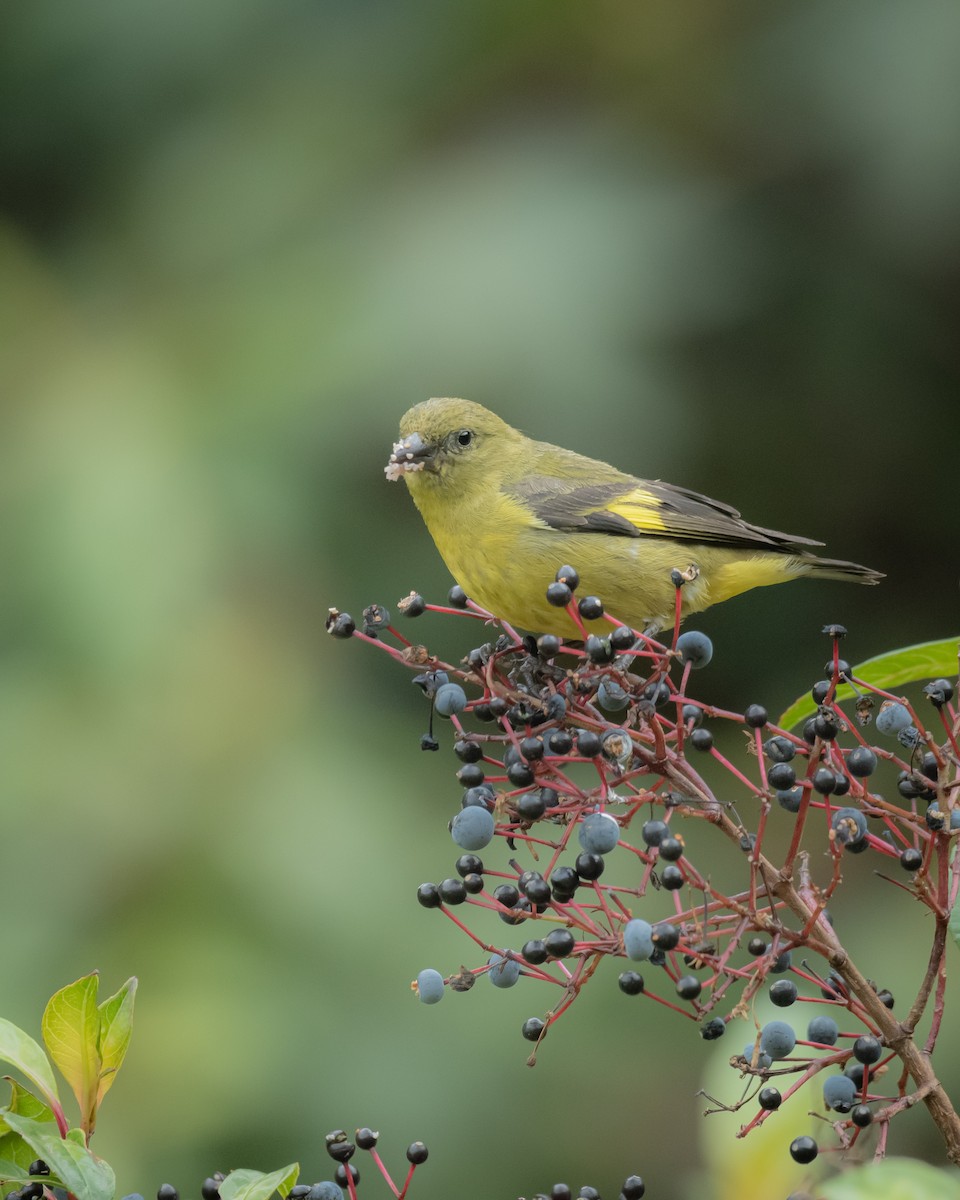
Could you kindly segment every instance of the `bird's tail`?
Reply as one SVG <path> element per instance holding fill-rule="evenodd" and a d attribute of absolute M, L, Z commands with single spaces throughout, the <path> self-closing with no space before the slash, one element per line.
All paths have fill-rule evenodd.
<path fill-rule="evenodd" d="M 811 556 L 801 556 L 799 562 L 803 565 L 804 573 L 823 578 L 873 585 L 877 584 L 884 578 L 884 574 L 862 565 L 846 561 L 828 559 Z"/>

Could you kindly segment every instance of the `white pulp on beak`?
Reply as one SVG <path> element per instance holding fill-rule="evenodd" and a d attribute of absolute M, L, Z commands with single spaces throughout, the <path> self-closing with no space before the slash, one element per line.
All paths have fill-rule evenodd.
<path fill-rule="evenodd" d="M 388 463 L 384 469 L 385 475 L 388 481 L 395 481 L 400 479 L 404 474 L 424 470 L 426 463 L 422 460 L 413 462 L 415 455 L 408 445 L 408 439 L 395 442 Z"/>

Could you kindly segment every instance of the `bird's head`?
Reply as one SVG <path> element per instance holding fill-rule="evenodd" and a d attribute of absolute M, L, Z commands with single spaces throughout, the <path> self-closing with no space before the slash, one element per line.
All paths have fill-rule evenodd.
<path fill-rule="evenodd" d="M 523 436 L 491 412 L 480 405 L 463 399 L 439 398 L 423 402 L 406 411 L 400 422 L 400 440 L 395 443 L 385 472 L 388 481 L 403 478 L 414 494 L 421 489 L 449 485 L 454 479 L 460 488 L 495 473 L 507 443 L 523 441 Z"/>

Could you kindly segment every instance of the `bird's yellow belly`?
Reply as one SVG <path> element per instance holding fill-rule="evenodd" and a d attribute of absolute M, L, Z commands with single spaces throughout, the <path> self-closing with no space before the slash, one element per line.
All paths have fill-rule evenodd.
<path fill-rule="evenodd" d="M 672 570 L 696 569 L 696 577 L 683 585 L 681 616 L 692 614 L 754 587 L 782 582 L 799 574 L 789 556 L 767 552 L 745 558 L 742 551 L 688 544 L 660 538 L 617 538 L 598 534 L 554 533 L 540 529 L 535 536 L 510 536 L 498 530 L 474 531 L 467 554 L 458 546 L 443 554 L 448 567 L 471 599 L 512 625 L 537 633 L 549 632 L 568 637 L 580 637 L 579 631 L 564 610 L 548 604 L 545 592 L 561 566 L 572 565 L 581 575 L 577 596 L 598 595 L 608 613 L 635 628 L 673 628 L 675 612 L 675 589 L 671 579 Z M 611 627 L 603 621 L 585 623 L 589 631 L 606 632 Z"/>
<path fill-rule="evenodd" d="M 739 549 L 652 536 L 630 537 L 599 533 L 576 533 L 531 524 L 529 513 L 499 495 L 492 507 L 437 504 L 415 491 L 414 496 L 448 569 L 473 601 L 521 630 L 578 638 L 581 633 L 564 610 L 548 604 L 545 594 L 561 566 L 570 565 L 578 571 L 581 581 L 576 596 L 599 596 L 609 614 L 637 629 L 670 629 L 674 624 L 676 592 L 670 576 L 675 569 L 693 576 L 682 589 L 682 617 L 755 587 L 782 582 L 806 572 L 799 559 L 786 554 L 762 551 L 751 555 Z M 586 625 L 592 631 L 603 633 L 611 627 L 603 620 Z"/>
<path fill-rule="evenodd" d="M 672 566 L 688 567 L 689 557 L 670 552 L 665 544 L 650 549 L 650 539 L 618 539 L 614 548 L 608 545 L 613 539 L 599 535 L 583 535 L 537 530 L 536 537 L 510 536 L 493 529 L 471 537 L 469 553 L 462 553 L 458 547 L 443 555 L 449 568 L 471 599 L 512 625 L 538 633 L 549 632 L 576 638 L 581 634 L 564 610 L 548 604 L 546 592 L 561 566 L 571 565 L 581 574 L 577 596 L 597 595 L 612 615 L 639 629 L 655 622 L 660 628 L 673 624 L 674 590 L 669 577 Z M 611 628 L 606 621 L 588 623 L 588 627 L 602 633 Z"/>

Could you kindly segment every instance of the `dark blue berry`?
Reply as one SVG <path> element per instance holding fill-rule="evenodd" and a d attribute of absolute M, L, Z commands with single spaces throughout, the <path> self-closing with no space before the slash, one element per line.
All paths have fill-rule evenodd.
<path fill-rule="evenodd" d="M 798 1164 L 807 1164 L 815 1160 L 819 1152 L 818 1145 L 812 1137 L 804 1135 L 796 1138 L 790 1143 L 790 1155 Z"/>
<path fill-rule="evenodd" d="M 412 618 L 419 617 L 426 609 L 426 603 L 423 596 L 418 593 L 412 592 L 398 603 L 398 609 L 402 615 Z"/>
<path fill-rule="evenodd" d="M 858 746 L 848 754 L 846 761 L 847 770 L 856 777 L 867 777 L 875 771 L 877 766 L 877 757 L 873 750 L 866 746 Z"/>
<path fill-rule="evenodd" d="M 605 862 L 601 854 L 587 852 L 581 852 L 575 860 L 575 870 L 581 880 L 585 879 L 590 881 L 598 879 L 602 874 L 605 867 Z"/>
<path fill-rule="evenodd" d="M 777 1007 L 789 1007 L 796 1001 L 798 994 L 797 986 L 792 980 L 782 979 L 773 983 L 769 990 L 770 1001 Z"/>
<path fill-rule="evenodd" d="M 572 953 L 575 945 L 575 939 L 573 933 L 567 929 L 555 929 L 550 932 L 544 940 L 548 952 L 552 958 L 563 958 Z"/>
<path fill-rule="evenodd" d="M 652 819 L 644 823 L 641 832 L 641 836 L 646 845 L 652 847 L 658 846 L 662 838 L 668 835 L 669 831 L 669 826 L 661 820 L 656 819 Z"/>
<path fill-rule="evenodd" d="M 776 735 L 766 741 L 763 745 L 764 752 L 771 761 L 777 763 L 785 763 L 790 761 L 796 756 L 796 748 L 793 742 L 781 735 Z"/>
<path fill-rule="evenodd" d="M 675 924 L 665 921 L 652 925 L 652 937 L 654 944 L 666 951 L 674 949 L 679 944 L 680 931 Z"/>
<path fill-rule="evenodd" d="M 767 773 L 768 784 L 772 787 L 779 790 L 788 790 L 793 787 L 796 781 L 796 774 L 793 768 L 786 762 L 777 762 L 770 767 Z"/>
<path fill-rule="evenodd" d="M 952 682 L 944 678 L 939 678 L 924 686 L 923 693 L 936 708 L 940 709 L 952 699 L 954 692 L 954 686 Z"/>
<path fill-rule="evenodd" d="M 876 1037 L 863 1035 L 857 1038 L 854 1043 L 853 1054 L 858 1061 L 867 1065 L 871 1065 L 879 1060 L 882 1055 L 882 1045 Z"/>
<path fill-rule="evenodd" d="M 596 664 L 605 664 L 611 662 L 615 656 L 615 651 L 611 644 L 609 637 L 602 638 L 592 634 L 587 637 L 584 648 L 589 659 Z"/>
<path fill-rule="evenodd" d="M 632 995 L 637 995 L 643 992 L 645 986 L 643 977 L 635 971 L 624 971 L 620 974 L 618 982 L 620 988 L 625 994 Z"/>
<path fill-rule="evenodd" d="M 566 866 L 559 866 L 551 873 L 550 882 L 555 894 L 565 894 L 572 896 L 580 884 L 580 876 L 573 868 Z"/>
<path fill-rule="evenodd" d="M 538 965 L 546 962 L 548 956 L 548 952 L 544 941 L 540 939 L 534 939 L 524 943 L 521 949 L 521 954 L 525 961 L 533 965 Z"/>
<path fill-rule="evenodd" d="M 614 628 L 610 635 L 610 642 L 613 649 L 620 653 L 630 650 L 634 645 L 636 641 L 636 637 L 632 629 L 625 625 Z"/>
<path fill-rule="evenodd" d="M 326 622 L 326 631 L 333 637 L 346 639 L 352 637 L 356 629 L 354 619 L 347 613 L 342 613 L 335 609 L 331 609 Z"/>
<path fill-rule="evenodd" d="M 573 739 L 570 733 L 564 729 L 557 729 L 548 734 L 546 740 L 547 747 L 550 753 L 554 755 L 563 756 L 569 754 L 573 747 Z"/>
<path fill-rule="evenodd" d="M 566 583 L 571 590 L 575 590 L 579 587 L 580 581 L 579 574 L 575 568 L 569 565 L 562 565 L 556 573 L 555 578 L 558 582 Z"/>
<path fill-rule="evenodd" d="M 449 877 L 441 882 L 438 889 L 441 900 L 448 905 L 459 905 L 465 901 L 467 893 L 462 878 Z"/>
<path fill-rule="evenodd" d="M 475 762 L 471 762 L 465 764 L 456 774 L 457 781 L 465 788 L 470 788 L 478 786 L 484 782 L 485 774 L 482 768 Z"/>
<path fill-rule="evenodd" d="M 546 808 L 542 791 L 539 792 L 525 792 L 516 799 L 515 803 L 518 816 L 527 821 L 537 821 L 544 815 Z"/>
<path fill-rule="evenodd" d="M 521 1028 L 522 1035 L 526 1040 L 533 1041 L 537 1041 L 540 1037 L 545 1027 L 545 1023 L 539 1018 L 533 1017 L 527 1019 L 523 1024 Z"/>
<path fill-rule="evenodd" d="M 589 730 L 581 730 L 577 736 L 577 746 L 580 755 L 587 758 L 595 758 L 601 753 L 601 744 L 600 739 L 597 734 Z"/>
<path fill-rule="evenodd" d="M 436 884 L 432 883 L 422 883 L 417 890 L 417 898 L 419 903 L 426 908 L 433 908 L 438 907 L 443 903 Z"/>

